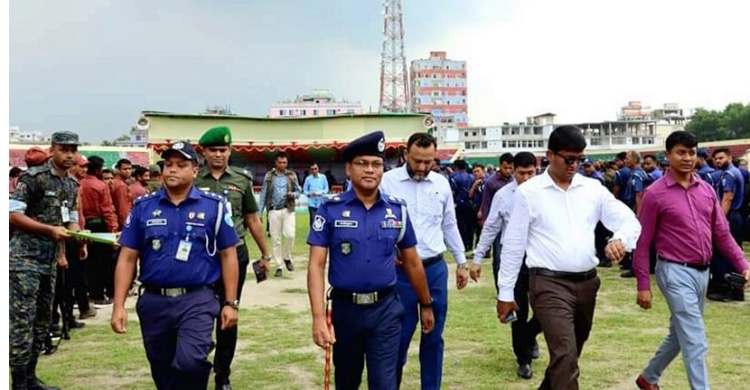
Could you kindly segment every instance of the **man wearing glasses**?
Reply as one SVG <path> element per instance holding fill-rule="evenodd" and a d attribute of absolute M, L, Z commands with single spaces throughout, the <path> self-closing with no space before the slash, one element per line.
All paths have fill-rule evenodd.
<path fill-rule="evenodd" d="M 601 284 L 596 271 L 597 262 L 594 231 L 599 220 L 614 234 L 604 250 L 608 258 L 616 262 L 635 247 L 641 228 L 633 212 L 611 194 L 599 182 L 577 175 L 578 167 L 585 159 L 583 152 L 586 146 L 581 130 L 574 126 L 559 126 L 550 136 L 546 155 L 550 162 L 548 169 L 542 174 L 531 179 L 519 186 L 514 195 L 509 224 L 514 229 L 509 229 L 504 236 L 498 282 L 497 314 L 502 323 L 511 311 L 520 310 L 515 302 L 514 287 L 525 255 L 530 277 L 530 299 L 534 312 L 540 323 L 549 349 L 550 360 L 540 390 L 563 389 L 578 389 L 579 366 L 578 359 L 591 330 L 597 292 Z"/>
<path fill-rule="evenodd" d="M 313 220 L 319 206 L 322 202 L 326 194 L 328 194 L 329 190 L 328 182 L 326 176 L 319 173 L 319 166 L 314 162 L 310 167 L 310 174 L 305 179 L 303 186 L 303 192 L 308 199 L 309 221 L 310 229 L 312 226 Z"/>

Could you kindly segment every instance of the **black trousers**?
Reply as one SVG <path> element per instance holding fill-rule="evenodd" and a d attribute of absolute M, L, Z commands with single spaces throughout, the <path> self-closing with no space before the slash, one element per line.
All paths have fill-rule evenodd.
<path fill-rule="evenodd" d="M 531 364 L 533 347 L 536 345 L 536 336 L 542 332 L 541 326 L 535 315 L 529 321 L 529 272 L 527 266 L 523 264 L 518 277 L 514 290 L 515 301 L 519 308 L 517 312 L 517 320 L 511 324 L 513 350 L 519 365 L 526 364 Z"/>
<path fill-rule="evenodd" d="M 476 213 L 470 202 L 465 202 L 460 204 L 456 205 L 456 214 L 458 229 L 466 251 L 473 249 L 474 235 L 477 225 Z"/>
<path fill-rule="evenodd" d="M 95 300 L 104 299 L 105 293 L 110 297 L 114 297 L 114 266 L 116 259 L 112 259 L 116 253 L 110 245 L 98 243 L 89 243 L 89 255 L 87 261 L 88 284 L 90 297 Z M 103 233 L 108 231 L 106 225 L 101 221 L 89 222 L 86 227 L 93 232 Z"/>
<path fill-rule="evenodd" d="M 70 322 L 74 319 L 73 310 L 73 304 L 77 302 L 80 314 L 89 310 L 88 290 L 86 284 L 86 260 L 81 260 L 79 254 L 79 246 L 77 242 L 73 241 L 65 242 L 66 258 L 68 262 L 68 268 L 64 270 L 58 267 L 53 305 L 53 319 L 52 323 L 58 323 L 61 315 L 64 321 Z"/>
<path fill-rule="evenodd" d="M 217 320 L 216 329 L 216 347 L 214 361 L 215 382 L 220 385 L 228 384 L 231 371 L 231 364 L 235 354 L 237 341 L 238 331 L 236 326 L 226 330 L 221 330 L 220 325 L 221 317 L 219 316 Z M 237 246 L 237 254 L 239 262 L 239 278 L 237 290 L 237 299 L 240 299 L 246 276 L 249 260 L 248 247 L 244 244 Z M 225 300 L 225 294 L 222 279 L 219 279 L 217 286 L 217 294 L 222 304 Z"/>
<path fill-rule="evenodd" d="M 316 207 L 308 207 L 309 215 L 309 228 L 312 229 L 312 225 L 318 208 Z"/>
<path fill-rule="evenodd" d="M 714 257 L 710 265 L 711 275 L 710 291 L 725 290 L 731 288 L 725 278 L 725 274 L 739 271 L 733 265 L 720 251 L 717 247 L 713 248 Z M 735 210 L 730 212 L 727 216 L 731 234 L 738 245 L 742 246 L 742 240 L 744 225 L 740 211 Z"/>

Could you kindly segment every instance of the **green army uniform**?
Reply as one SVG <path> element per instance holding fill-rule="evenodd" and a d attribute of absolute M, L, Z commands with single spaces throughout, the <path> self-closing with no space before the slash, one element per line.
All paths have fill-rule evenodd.
<path fill-rule="evenodd" d="M 9 243 L 10 315 L 10 355 L 9 364 L 15 370 L 25 367 L 30 385 L 35 378 L 36 364 L 49 328 L 51 318 L 56 276 L 56 263 L 59 253 L 59 243 L 48 236 L 15 229 Z M 30 168 L 19 180 L 18 184 L 10 198 L 10 213 L 21 213 L 42 224 L 57 226 L 78 222 L 77 198 L 78 183 L 69 172 L 61 178 L 55 169 L 54 161 L 50 158 L 44 165 Z M 60 144 L 77 144 L 79 138 L 74 133 L 66 132 L 53 133 L 53 142 Z"/>
<path fill-rule="evenodd" d="M 245 239 L 248 231 L 245 225 L 245 216 L 259 212 L 253 190 L 252 177 L 249 173 L 239 168 L 228 166 L 218 179 L 213 176 L 208 166 L 203 166 L 199 172 L 193 184 L 201 191 L 211 192 L 224 197 L 229 204 L 233 223 L 241 242 L 236 249 L 239 262 L 239 275 L 237 295 L 237 300 L 241 299 L 242 292 L 249 262 L 249 254 Z M 216 346 L 214 360 L 215 383 L 217 389 L 231 389 L 229 378 L 237 342 L 237 326 L 223 331 L 217 325 L 216 330 Z M 231 133 L 228 127 L 220 126 L 208 130 L 199 140 L 199 145 L 204 148 L 214 146 L 229 147 L 231 143 Z M 217 292 L 221 297 L 224 291 L 223 287 L 218 283 Z"/>
<path fill-rule="evenodd" d="M 146 186 L 147 192 L 151 193 L 155 192 L 162 188 L 163 184 L 161 178 L 154 180 L 153 179 L 148 181 Z M 150 176 L 153 178 L 157 176 L 157 175 L 161 175 L 161 169 L 158 164 L 154 164 L 149 166 Z"/>

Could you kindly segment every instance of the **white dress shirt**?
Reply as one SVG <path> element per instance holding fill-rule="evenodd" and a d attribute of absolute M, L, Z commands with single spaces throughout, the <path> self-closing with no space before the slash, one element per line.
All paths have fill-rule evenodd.
<path fill-rule="evenodd" d="M 420 258 L 425 259 L 440 255 L 448 249 L 452 253 L 458 264 L 466 264 L 465 249 L 458 230 L 452 193 L 448 180 L 440 175 L 430 171 L 422 181 L 418 182 L 410 178 L 405 165 L 384 173 L 380 188 L 382 192 L 405 200 L 408 212 L 417 237 L 417 251 Z"/>
<path fill-rule="evenodd" d="M 498 190 L 493 197 L 488 215 L 482 228 L 479 241 L 475 249 L 473 263 L 481 266 L 483 258 L 495 240 L 497 235 L 500 234 L 501 238 L 505 236 L 506 227 L 510 218 L 514 193 L 519 186 L 515 180 Z"/>
<path fill-rule="evenodd" d="M 513 207 L 508 224 L 509 228 L 503 238 L 502 259 L 498 277 L 498 301 L 514 301 L 514 288 L 525 252 L 527 267 L 570 272 L 586 272 L 598 266 L 596 254 L 594 232 L 597 224 L 600 220 L 609 230 L 614 232 L 613 239 L 620 239 L 629 251 L 635 248 L 641 229 L 640 224 L 631 210 L 611 194 L 599 181 L 576 174 L 566 192 L 556 185 L 547 171 L 517 187 L 513 200 Z"/>

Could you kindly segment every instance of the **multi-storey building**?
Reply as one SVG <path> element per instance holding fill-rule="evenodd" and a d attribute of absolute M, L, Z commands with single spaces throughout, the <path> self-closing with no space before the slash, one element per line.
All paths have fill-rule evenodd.
<path fill-rule="evenodd" d="M 9 126 L 9 144 L 38 144 L 47 143 L 51 141 L 51 136 L 46 136 L 40 131 L 22 132 L 19 126 Z"/>
<path fill-rule="evenodd" d="M 316 117 L 342 115 L 354 115 L 363 113 L 360 102 L 337 101 L 329 91 L 325 89 L 316 89 L 310 94 L 297 96 L 294 100 L 280 102 L 271 106 L 269 112 L 269 117 L 273 118 L 288 117 Z"/>
<path fill-rule="evenodd" d="M 468 126 L 467 79 L 466 61 L 448 59 L 444 51 L 432 51 L 428 59 L 419 59 L 411 61 L 410 75 L 413 112 L 428 113 L 437 118 L 452 116 L 456 128 L 464 128 Z"/>

